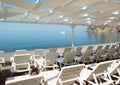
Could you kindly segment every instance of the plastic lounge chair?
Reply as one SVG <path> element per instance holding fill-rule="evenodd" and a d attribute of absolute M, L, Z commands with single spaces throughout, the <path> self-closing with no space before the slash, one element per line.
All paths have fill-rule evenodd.
<path fill-rule="evenodd" d="M 114 61 L 114 64 L 110 67 L 108 71 L 110 76 L 112 77 L 110 78 L 114 81 L 115 85 L 116 85 L 120 84 L 120 61 L 118 60 L 119 61 Z"/>
<path fill-rule="evenodd" d="M 102 49 L 103 46 L 99 45 L 101 46 L 98 46 L 96 50 L 95 49 L 94 53 L 95 55 L 97 51 L 101 49 Z"/>
<path fill-rule="evenodd" d="M 50 47 L 49 52 L 56 52 L 57 50 L 57 48 L 51 48 Z"/>
<path fill-rule="evenodd" d="M 107 53 L 109 49 L 110 45 L 106 45 L 104 48 L 105 52 L 104 50 L 104 53 Z"/>
<path fill-rule="evenodd" d="M 62 55 L 64 57 L 66 53 L 67 52 L 69 52 L 67 51 L 71 52 L 72 48 L 65 48 Z"/>
<path fill-rule="evenodd" d="M 63 58 L 62 58 L 57 59 L 57 61 L 60 65 L 60 69 L 62 66 L 63 65 L 72 65 L 76 63 L 74 60 L 75 60 L 75 53 L 73 52 L 67 51 L 69 52 L 66 52 Z"/>
<path fill-rule="evenodd" d="M 93 56 L 90 54 L 92 54 L 92 50 L 87 50 L 87 52 L 86 50 L 84 54 L 83 52 L 83 54 L 80 58 L 79 62 L 82 63 L 89 64 L 87 63 L 92 63 L 93 61 Z"/>
<path fill-rule="evenodd" d="M 12 63 L 11 70 L 14 74 L 15 71 L 15 73 L 19 72 L 23 72 L 28 71 L 29 73 L 31 69 L 30 68 L 30 59 L 31 55 L 29 54 L 20 54 L 18 55 L 14 55 Z"/>
<path fill-rule="evenodd" d="M 110 49 L 112 48 L 116 48 L 116 47 L 115 43 L 114 45 L 112 45 Z"/>
<path fill-rule="evenodd" d="M 75 55 L 77 56 L 81 56 L 82 52 L 81 54 L 81 51 L 83 47 L 77 47 L 75 51 Z"/>
<path fill-rule="evenodd" d="M 111 60 L 117 58 L 117 53 L 116 49 L 118 48 L 111 48 L 106 55 L 104 55 L 106 60 Z"/>
<path fill-rule="evenodd" d="M 85 51 L 89 50 L 92 50 L 93 48 L 93 46 L 88 46 L 87 50 Z"/>
<path fill-rule="evenodd" d="M 105 59 L 103 56 L 105 50 L 103 49 L 99 49 L 94 56 L 94 62 L 98 62 L 106 60 Z"/>
<path fill-rule="evenodd" d="M 82 84 L 81 84 L 80 77 L 83 77 L 81 76 L 80 75 L 80 74 L 83 69 L 85 65 L 83 64 L 78 64 L 80 65 L 75 65 L 63 67 L 60 72 L 57 70 L 50 71 L 46 72 L 43 73 L 43 75 L 45 82 L 46 85 L 74 85 L 72 84 L 76 82 L 74 81 L 78 81 L 80 84 L 80 85 L 84 85 Z"/>
<path fill-rule="evenodd" d="M 43 50 L 41 49 L 35 49 L 34 52 L 34 57 L 35 59 L 39 59 L 43 56 L 42 53 L 43 55 Z"/>
<path fill-rule="evenodd" d="M 47 68 L 53 68 L 53 70 L 56 66 L 57 68 L 57 58 L 59 54 L 55 52 L 51 52 L 47 53 L 47 55 L 45 57 L 45 62 L 44 69 Z"/>
<path fill-rule="evenodd" d="M 42 77 L 41 79 L 41 75 L 31 75 L 33 76 L 29 75 L 22 75 L 24 76 L 20 76 L 12 77 L 8 78 L 5 83 L 7 83 L 4 85 L 44 85 L 41 83 Z"/>
<path fill-rule="evenodd" d="M 109 75 L 108 70 L 107 72 L 107 68 L 111 65 L 113 61 L 105 61 L 107 62 L 102 62 L 97 64 L 93 70 L 91 67 L 92 71 L 91 73 L 85 81 L 86 82 L 91 85 L 109 85 L 113 83 L 113 81 Z"/>

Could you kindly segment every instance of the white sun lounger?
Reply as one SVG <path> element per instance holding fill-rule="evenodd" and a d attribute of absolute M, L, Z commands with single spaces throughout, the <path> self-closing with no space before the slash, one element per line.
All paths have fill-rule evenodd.
<path fill-rule="evenodd" d="M 52 68 L 55 69 L 53 68 L 58 67 L 56 61 L 57 63 L 57 58 L 59 54 L 55 52 L 48 52 L 46 56 L 45 57 L 45 62 L 44 69 L 47 68 Z"/>
<path fill-rule="evenodd" d="M 85 80 L 88 84 L 93 85 L 109 85 L 113 83 L 113 79 L 112 81 L 110 77 L 108 74 L 109 74 L 107 70 L 107 69 L 111 64 L 113 61 L 108 61 L 104 62 L 98 63 L 92 71 L 92 73 L 88 76 L 87 80 Z M 103 81 L 104 81 L 104 82 L 103 83 Z"/>
<path fill-rule="evenodd" d="M 21 76 L 11 77 L 6 79 L 5 85 L 40 85 L 41 81 L 41 75 L 23 75 Z"/>
<path fill-rule="evenodd" d="M 84 85 L 80 83 L 81 81 L 80 76 L 81 78 L 80 74 L 83 69 L 85 65 L 83 64 L 78 64 L 80 65 L 75 65 L 63 67 L 60 72 L 57 70 L 50 71 L 46 72 L 43 72 L 43 75 L 45 82 L 46 85 L 72 85 L 72 84 L 76 82 L 74 81 L 77 81 L 81 84 L 79 85 Z"/>
<path fill-rule="evenodd" d="M 14 55 L 11 67 L 11 71 L 14 72 L 20 72 L 29 71 L 30 73 L 30 59 L 31 55 L 29 54 L 20 54 L 18 55 Z"/>

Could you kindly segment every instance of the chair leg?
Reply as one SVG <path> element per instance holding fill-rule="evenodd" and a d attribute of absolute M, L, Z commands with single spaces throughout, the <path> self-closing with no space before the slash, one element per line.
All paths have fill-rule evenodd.
<path fill-rule="evenodd" d="M 93 76 L 93 77 L 95 81 L 96 85 L 98 85 L 98 82 L 96 77 L 94 73 Z"/>

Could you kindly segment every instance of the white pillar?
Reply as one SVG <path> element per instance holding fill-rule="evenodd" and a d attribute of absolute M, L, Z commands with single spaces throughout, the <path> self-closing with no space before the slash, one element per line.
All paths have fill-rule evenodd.
<path fill-rule="evenodd" d="M 117 50 L 118 48 L 118 28 L 116 27 L 115 26 L 116 30 L 116 40 Z"/>
<path fill-rule="evenodd" d="M 72 30 L 72 51 L 74 51 L 74 29 L 76 25 L 74 24 L 69 25 L 71 26 Z"/>

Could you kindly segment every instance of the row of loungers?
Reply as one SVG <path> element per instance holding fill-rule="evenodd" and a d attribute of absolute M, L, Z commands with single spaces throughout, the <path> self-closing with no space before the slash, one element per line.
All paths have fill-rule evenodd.
<path fill-rule="evenodd" d="M 5 53 L 5 56 L 3 51 L 0 51 L 0 63 L 5 63 L 6 61 L 9 62 L 11 56 L 21 54 L 32 54 L 36 55 L 36 58 L 40 58 L 40 56 L 46 56 L 46 53 L 50 52 L 54 52 L 59 53 L 60 56 L 64 56 L 66 52 L 71 51 L 72 48 L 52 48 L 50 49 L 45 50 L 43 49 L 27 50 L 16 50 L 15 52 L 9 53 Z M 110 52 L 111 54 L 115 52 L 117 50 L 118 50 L 117 46 L 115 44 L 109 45 L 111 44 L 107 45 L 102 46 L 104 45 L 92 46 L 88 46 L 87 49 L 83 49 L 86 48 L 84 46 L 78 47 L 76 47 L 75 51 L 74 51 L 76 56 L 80 56 L 90 51 L 92 52 L 90 52 L 91 54 L 90 53 L 90 57 L 92 53 L 94 55 L 98 55 L 103 53 L 104 51 L 104 54 Z M 108 58 L 111 59 L 112 59 L 112 56 L 111 55 L 107 55 Z M 6 56 L 10 57 L 6 59 Z M 94 47 L 97 47 L 95 50 Z"/>
<path fill-rule="evenodd" d="M 119 51 L 120 51 L 116 44 L 112 44 L 114 45 L 107 45 L 101 46 L 103 45 L 93 46 L 88 46 L 87 48 L 83 47 L 76 47 L 76 48 L 74 52 L 70 51 L 73 49 L 71 48 L 58 49 L 54 48 L 47 50 L 40 49 L 32 50 L 17 50 L 13 53 L 9 54 L 6 55 L 10 57 L 9 59 L 10 65 L 10 71 L 13 73 L 28 72 L 29 74 L 32 73 L 33 69 L 32 67 L 35 67 L 33 68 L 37 69 L 37 74 L 39 74 L 48 68 L 52 68 L 54 69 L 60 67 L 61 70 L 62 66 L 70 66 L 76 64 L 82 63 L 84 64 L 97 63 L 101 61 L 106 61 L 115 59 L 119 59 L 119 55 L 120 55 Z M 4 57 L 0 57 L 1 60 L 0 63 L 4 65 L 2 66 L 3 68 L 6 60 Z M 5 56 L 6 52 L 5 54 L 2 50 L 0 53 L 0 56 Z"/>
<path fill-rule="evenodd" d="M 55 69 L 50 71 L 40 72 L 39 74 L 35 75 L 25 75 L 13 77 L 8 78 L 6 81 L 6 85 L 119 85 L 120 83 L 120 60 L 112 60 L 110 61 L 102 62 L 88 65 L 82 64 L 67 66 L 61 68 L 61 70 Z"/>
<path fill-rule="evenodd" d="M 35 64 L 39 64 L 40 66 L 41 62 L 45 64 L 43 65 L 46 66 L 46 67 L 50 65 L 55 66 L 53 65 L 57 63 L 54 62 L 58 62 L 61 68 L 61 64 L 66 65 L 80 63 L 93 63 L 101 61 L 110 60 L 119 58 L 119 49 L 117 52 L 117 48 L 113 47 L 117 45 L 112 45 L 112 46 L 109 50 L 107 49 L 106 51 L 106 47 L 110 46 L 109 45 L 105 45 L 107 46 L 103 49 L 101 48 L 104 46 L 98 46 L 98 48 L 94 51 L 90 48 L 93 48 L 93 46 L 89 46 L 87 50 L 83 53 L 81 51 L 82 47 L 78 47 L 75 51 L 76 52 L 71 52 L 71 48 L 65 48 L 65 49 L 62 55 L 58 55 L 60 54 L 56 52 L 54 52 L 55 50 L 56 49 L 52 49 L 50 50 L 54 50 L 54 51 L 51 51 L 43 55 L 43 51 L 42 53 L 43 50 L 39 49 L 35 50 L 34 53 L 26 50 L 17 50 L 13 56 L 12 57 L 10 61 L 12 62 L 12 66 L 15 66 L 15 64 L 26 63 L 27 66 L 28 64 L 30 70 L 30 62 L 32 62 L 32 60 Z M 15 70 L 15 68 L 12 69 Z M 57 57 L 60 56 L 62 57 Z M 79 52 L 79 56 L 78 54 Z M 41 67 L 40 68 L 41 70 Z"/>
<path fill-rule="evenodd" d="M 84 47 L 77 47 L 74 52 L 71 52 L 71 49 L 73 48 L 66 48 L 62 51 L 64 52 L 57 52 L 57 49 L 55 48 L 49 49 L 49 51 L 44 53 L 42 49 L 37 49 L 33 51 L 21 50 L 16 50 L 14 54 L 11 55 L 10 62 L 12 63 L 11 67 L 11 71 L 16 71 L 17 73 L 16 69 L 18 68 L 22 69 L 20 68 L 28 68 L 25 70 L 29 70 L 30 72 L 30 64 L 33 63 L 34 63 L 35 67 L 39 66 L 39 70 L 43 70 L 45 68 L 49 67 L 53 67 L 53 68 L 57 67 L 57 63 L 61 68 L 61 66 L 66 65 L 71 65 L 80 63 L 84 63 L 86 64 L 98 62 L 107 60 L 118 59 L 120 54 L 119 50 L 114 43 L 110 48 L 110 45 L 106 45 L 103 49 L 103 47 L 104 46 L 100 45 L 95 49 L 97 50 L 93 50 L 93 47 L 95 46 L 88 46 L 86 50 L 83 52 L 82 53 L 82 49 L 84 49 Z M 4 64 L 5 62 L 5 61 L 4 57 L 1 57 L 1 61 L 0 63 Z M 0 56 L 4 56 L 4 52 L 2 50 L 0 53 Z M 24 69 L 23 71 L 25 71 Z"/>

